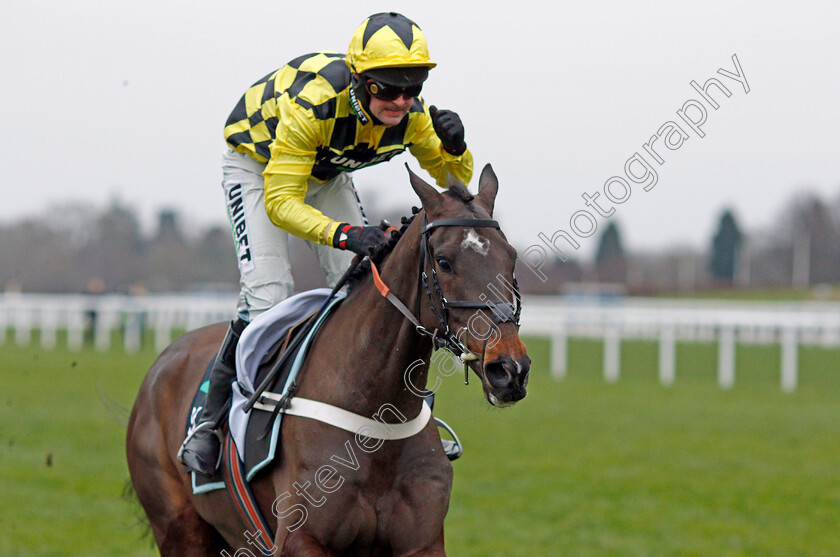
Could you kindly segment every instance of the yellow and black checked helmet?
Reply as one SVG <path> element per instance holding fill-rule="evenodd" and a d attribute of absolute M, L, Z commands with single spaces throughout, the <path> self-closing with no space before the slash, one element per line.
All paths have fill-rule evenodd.
<path fill-rule="evenodd" d="M 430 61 L 426 39 L 423 33 L 417 25 L 403 15 L 393 12 L 375 14 L 366 19 L 355 31 L 351 40 L 346 58 L 346 62 L 353 73 L 360 74 L 373 70 L 399 67 L 403 68 L 432 69 L 436 64 Z"/>

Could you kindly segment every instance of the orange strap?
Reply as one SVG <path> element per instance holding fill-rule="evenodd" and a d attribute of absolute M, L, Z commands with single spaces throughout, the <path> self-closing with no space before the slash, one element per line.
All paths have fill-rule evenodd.
<path fill-rule="evenodd" d="M 382 280 L 380 276 L 377 267 L 371 260 L 370 264 L 372 272 L 373 279 L 376 286 L 382 296 L 387 298 L 390 291 L 390 289 Z"/>
<path fill-rule="evenodd" d="M 382 280 L 375 264 L 371 260 L 370 264 L 371 266 L 372 276 L 375 284 L 381 295 L 393 305 L 416 327 L 418 331 L 424 334 L 430 334 L 422 326 L 418 320 L 404 304 L 399 299 Z"/>

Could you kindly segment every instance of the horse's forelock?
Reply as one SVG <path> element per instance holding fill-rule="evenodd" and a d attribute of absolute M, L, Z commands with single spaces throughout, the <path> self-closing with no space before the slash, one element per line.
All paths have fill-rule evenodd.
<path fill-rule="evenodd" d="M 469 203 L 474 199 L 474 195 L 462 184 L 454 184 L 449 187 L 444 194 L 448 196 L 461 201 L 465 203 Z"/>

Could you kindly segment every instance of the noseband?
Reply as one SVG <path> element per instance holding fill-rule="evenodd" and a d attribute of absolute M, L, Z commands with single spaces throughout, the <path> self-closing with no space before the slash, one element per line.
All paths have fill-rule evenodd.
<path fill-rule="evenodd" d="M 477 359 L 461 342 L 449 325 L 449 308 L 487 310 L 492 312 L 494 325 L 505 322 L 512 322 L 518 327 L 520 323 L 521 305 L 521 297 L 515 275 L 513 275 L 512 286 L 515 302 L 465 301 L 449 301 L 444 295 L 439 283 L 434 265 L 434 257 L 429 241 L 430 232 L 437 227 L 450 226 L 480 228 L 501 228 L 496 220 L 463 218 L 447 218 L 428 222 L 424 212 L 419 262 L 416 310 L 413 314 L 390 290 L 381 279 L 375 265 L 371 262 L 374 281 L 381 294 L 387 299 L 410 321 L 421 335 L 431 337 L 435 348 L 445 348 L 460 358 L 464 362 Z M 431 331 L 421 325 L 418 318 L 421 308 L 421 291 L 425 291 L 429 304 L 439 323 L 439 327 Z M 426 271 L 427 265 L 431 270 L 431 282 Z"/>

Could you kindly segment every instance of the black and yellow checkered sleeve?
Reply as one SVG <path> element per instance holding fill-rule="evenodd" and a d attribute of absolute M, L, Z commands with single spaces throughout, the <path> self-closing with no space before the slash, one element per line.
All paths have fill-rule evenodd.
<path fill-rule="evenodd" d="M 265 182 L 265 202 L 267 214 L 275 225 L 295 235 L 315 243 L 325 244 L 332 239 L 325 237 L 324 231 L 334 221 L 316 209 L 305 203 L 308 179 L 311 174 L 318 146 L 324 143 L 330 127 L 313 116 L 312 112 L 283 96 L 278 100 L 277 111 L 281 131 L 271 143 L 269 161 L 264 172 Z"/>

